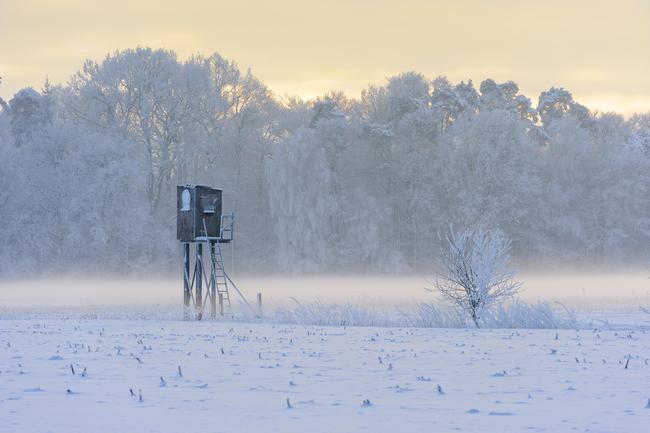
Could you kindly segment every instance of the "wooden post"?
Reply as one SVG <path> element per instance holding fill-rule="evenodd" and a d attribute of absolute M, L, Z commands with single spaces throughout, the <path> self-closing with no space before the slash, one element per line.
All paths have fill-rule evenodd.
<path fill-rule="evenodd" d="M 258 292 L 257 295 L 257 301 L 258 315 L 262 316 L 262 294 Z"/>
<path fill-rule="evenodd" d="M 202 293 L 203 271 L 202 253 L 203 247 L 202 243 L 198 242 L 196 249 L 196 276 L 195 285 L 196 291 L 195 295 L 196 297 L 195 302 L 196 316 L 198 320 L 202 320 L 202 310 L 203 306 Z"/>
<path fill-rule="evenodd" d="M 184 243 L 183 246 L 184 253 L 183 264 L 183 274 L 184 272 L 183 280 L 184 278 L 183 285 L 184 289 L 183 298 L 184 311 L 183 314 L 185 320 L 189 320 L 190 311 L 189 313 L 190 305 L 191 294 L 190 279 L 190 243 Z"/>
<path fill-rule="evenodd" d="M 223 293 L 218 293 L 219 310 L 219 314 L 223 316 L 224 312 L 224 302 Z"/>
<path fill-rule="evenodd" d="M 211 274 L 210 283 L 210 295 L 211 317 L 212 319 L 216 318 L 216 292 L 215 269 L 216 265 L 215 264 L 215 242 L 211 240 L 210 245 Z"/>

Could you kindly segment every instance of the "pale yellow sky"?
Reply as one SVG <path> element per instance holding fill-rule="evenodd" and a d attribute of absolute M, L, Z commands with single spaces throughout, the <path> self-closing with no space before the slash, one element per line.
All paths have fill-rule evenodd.
<path fill-rule="evenodd" d="M 625 112 L 650 111 L 650 0 L 491 0 L 428 1 L 424 0 L 230 0 L 185 0 L 181 1 L 147 0 L 0 0 L 0 96 L 7 98 L 24 85 L 40 88 L 46 75 L 54 82 L 63 82 L 82 65 L 84 58 L 102 59 L 109 51 L 137 46 L 170 47 L 183 58 L 195 52 L 207 54 L 217 51 L 244 68 L 248 67 L 274 91 L 311 97 L 335 88 L 355 96 L 369 84 L 384 84 L 386 76 L 413 69 L 431 78 L 444 74 L 454 81 L 474 79 L 477 84 L 487 77 L 500 81 L 513 79 L 535 103 L 539 92 L 555 85 L 570 89 L 578 101 L 592 108 Z"/>

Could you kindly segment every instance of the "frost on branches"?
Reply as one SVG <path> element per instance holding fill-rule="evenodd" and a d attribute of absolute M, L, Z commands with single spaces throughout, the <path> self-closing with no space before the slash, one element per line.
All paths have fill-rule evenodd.
<path fill-rule="evenodd" d="M 17 245 L 0 250 L 0 275 L 80 271 L 121 273 L 174 269 L 179 248 L 174 238 L 175 186 L 191 182 L 217 186 L 224 191 L 224 210 L 237 214 L 237 240 L 234 255 L 238 271 L 307 273 L 333 271 L 375 273 L 428 272 L 442 244 L 436 234 L 445 231 L 451 222 L 460 227 L 499 227 L 512 244 L 511 254 L 517 265 L 646 264 L 650 246 L 650 112 L 624 117 L 618 114 L 593 112 L 575 100 L 568 89 L 551 88 L 538 95 L 523 95 L 514 81 L 451 82 L 444 76 L 433 78 L 412 71 L 389 77 L 384 85 L 367 87 L 357 99 L 336 91 L 311 100 L 276 95 L 251 73 L 217 54 L 179 59 L 172 50 L 139 48 L 115 52 L 99 62 L 88 60 L 65 84 L 23 89 L 0 103 L 0 245 Z M 46 215 L 46 224 L 33 215 Z"/>
<path fill-rule="evenodd" d="M 521 285 L 513 279 L 515 274 L 509 267 L 510 263 L 510 242 L 497 230 L 478 229 L 466 229 L 457 235 L 452 232 L 446 239 L 446 245 L 442 250 L 440 265 L 435 285 L 443 297 L 469 314 L 476 327 L 480 327 L 480 322 L 483 312 L 490 307 L 498 305 L 511 298 L 519 291 Z"/>

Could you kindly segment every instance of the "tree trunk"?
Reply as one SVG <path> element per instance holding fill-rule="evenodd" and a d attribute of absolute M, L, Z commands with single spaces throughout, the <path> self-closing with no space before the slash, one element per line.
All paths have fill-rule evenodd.
<path fill-rule="evenodd" d="M 479 318 L 477 313 L 476 310 L 472 309 L 470 312 L 471 317 L 477 329 L 480 329 Z"/>

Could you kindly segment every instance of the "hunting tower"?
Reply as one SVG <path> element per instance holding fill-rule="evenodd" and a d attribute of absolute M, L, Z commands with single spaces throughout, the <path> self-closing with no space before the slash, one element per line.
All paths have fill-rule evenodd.
<path fill-rule="evenodd" d="M 210 303 L 210 317 L 216 318 L 218 304 L 220 315 L 231 312 L 231 303 L 229 293 L 229 285 L 233 287 L 241 297 L 244 303 L 248 303 L 226 272 L 220 244 L 233 242 L 234 214 L 222 214 L 222 190 L 200 185 L 189 184 L 177 187 L 177 238 L 183 245 L 183 260 L 184 312 L 186 320 L 191 317 L 191 305 L 194 304 L 195 315 L 198 320 L 202 319 L 205 302 Z M 210 272 L 206 274 L 203 259 L 203 248 L 204 244 L 208 247 Z M 192 271 L 191 262 L 191 245 L 194 245 L 194 265 Z M 206 288 L 205 299 L 203 293 L 204 282 Z"/>

